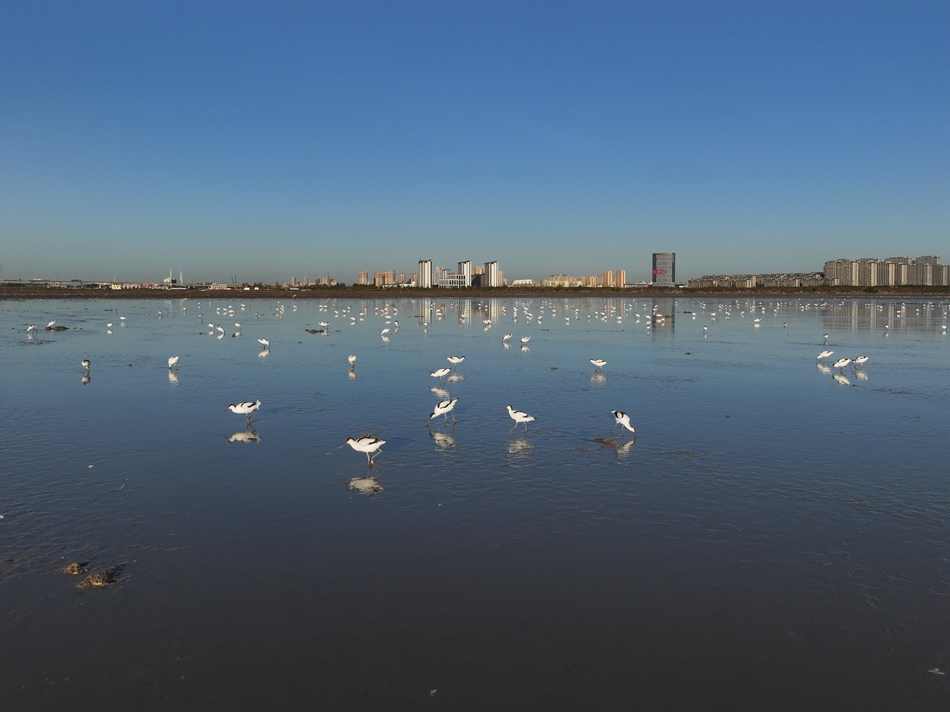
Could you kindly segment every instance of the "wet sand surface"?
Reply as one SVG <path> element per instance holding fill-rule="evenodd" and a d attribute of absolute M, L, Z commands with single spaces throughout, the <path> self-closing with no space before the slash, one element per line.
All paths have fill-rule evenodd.
<path fill-rule="evenodd" d="M 5 365 L 0 507 L 4 709 L 670 710 L 945 709 L 948 703 L 948 522 L 950 499 L 945 437 L 950 420 L 945 302 L 559 299 L 529 300 L 351 300 L 290 304 L 189 299 L 164 302 L 5 302 L 0 340 Z M 815 365 L 825 332 L 836 355 L 870 354 L 866 367 L 825 373 Z M 119 565 L 117 582 L 103 588 L 77 588 L 83 577 L 60 573 L 70 561 L 88 562 L 89 572 Z M 259 440 L 228 442 L 246 423 L 224 407 L 249 398 L 263 401 L 252 427 Z M 374 468 L 342 442 L 365 432 L 388 440 Z M 425 422 L 441 388 L 458 398 L 456 426 Z M 427 374 L 454 353 L 467 357 L 441 386 Z M 538 419 L 513 433 L 504 405 L 509 402 Z M 631 413 L 636 441 L 612 429 L 615 408 Z M 354 478 L 374 477 L 383 489 L 372 496 L 347 487 Z M 41 330 L 53 318 L 71 330 L 53 334 Z M 608 362 L 599 375 L 587 361 L 595 356 Z M 169 376 L 166 361 L 180 354 L 178 371 Z M 307 334 L 323 320 L 329 334 Z M 258 337 L 272 342 L 263 357 Z M 92 361 L 84 384 L 82 358 Z"/>

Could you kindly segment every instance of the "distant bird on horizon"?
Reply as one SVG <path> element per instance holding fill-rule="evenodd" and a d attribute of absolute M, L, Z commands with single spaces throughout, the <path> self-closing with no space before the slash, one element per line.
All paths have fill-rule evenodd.
<path fill-rule="evenodd" d="M 833 355 L 834 351 L 830 350 L 823 350 L 818 354 L 816 358 L 819 360 L 827 358 Z"/>
<path fill-rule="evenodd" d="M 88 372 L 90 369 L 91 363 L 89 359 L 83 359 L 81 363 L 82 367 L 85 372 Z"/>
<path fill-rule="evenodd" d="M 457 367 L 458 364 L 465 360 L 465 356 L 450 356 L 446 359 L 454 366 L 452 367 Z"/>
<path fill-rule="evenodd" d="M 603 366 L 607 365 L 606 361 L 602 359 L 594 359 L 590 359 L 590 363 L 594 365 L 597 372 L 600 372 Z"/>
<path fill-rule="evenodd" d="M 347 360 L 351 367 L 355 365 L 357 358 L 356 354 L 352 354 L 348 356 Z"/>
<path fill-rule="evenodd" d="M 265 349 L 269 349 L 270 344 L 269 340 L 262 338 L 258 338 L 257 340 Z"/>
<path fill-rule="evenodd" d="M 859 366 L 864 364 L 869 360 L 869 356 L 861 355 L 852 360 L 855 366 Z"/>
<path fill-rule="evenodd" d="M 851 358 L 839 358 L 832 366 L 832 368 L 842 369 L 851 363 Z"/>

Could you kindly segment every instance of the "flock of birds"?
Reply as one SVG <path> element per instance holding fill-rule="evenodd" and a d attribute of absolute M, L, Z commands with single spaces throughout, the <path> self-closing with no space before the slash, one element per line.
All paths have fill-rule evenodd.
<path fill-rule="evenodd" d="M 432 370 L 429 375 L 439 381 L 439 386 L 431 391 L 445 396 L 435 404 L 427 420 L 426 425 L 440 417 L 447 426 L 449 417 L 456 424 L 455 410 L 459 399 L 451 397 L 444 389 L 445 381 L 463 378 L 453 373 L 466 357 L 454 354 L 446 359 L 450 366 Z M 556 317 L 560 308 L 564 310 L 565 325 L 582 319 L 580 306 L 552 302 L 542 303 L 537 316 L 532 311 L 536 308 L 528 303 L 511 304 L 513 321 L 541 325 L 547 307 L 550 317 Z M 824 373 L 833 375 L 837 382 L 848 384 L 844 369 L 849 366 L 858 379 L 867 380 L 861 368 L 870 359 L 866 355 L 838 359 L 828 366 L 826 362 L 835 352 L 825 347 L 817 356 L 818 368 Z M 749 312 L 754 327 L 761 327 L 761 317 L 755 313 L 766 314 L 765 305 L 752 303 L 744 308 L 737 308 L 738 300 L 734 306 L 722 302 L 708 310 L 705 302 L 699 302 L 704 314 L 713 323 L 720 319 L 729 320 L 737 309 L 740 318 Z M 629 316 L 639 325 L 641 317 L 632 303 L 625 307 L 605 302 L 603 309 L 593 309 L 587 316 L 587 321 L 598 320 L 605 323 L 615 320 L 619 325 Z M 228 404 L 227 409 L 246 418 L 246 431 L 227 438 L 232 441 L 250 442 L 259 440 L 252 427 L 252 415 L 262 407 L 260 399 Z M 386 441 L 376 436 L 365 435 L 347 438 L 344 444 L 366 455 L 368 467 L 372 467 Z M 349 321 L 349 326 L 355 326 L 367 317 L 368 309 L 364 304 L 355 312 L 354 306 L 328 303 L 316 305 L 320 312 L 333 311 L 333 317 Z M 390 301 L 381 309 L 377 307 L 376 314 L 385 320 L 385 327 L 379 333 L 383 341 L 387 342 L 399 332 L 398 307 Z M 510 432 L 523 425 L 526 437 L 529 423 L 535 422 L 536 417 L 509 404 L 504 407 L 513 422 Z M 663 324 L 671 315 L 661 313 L 660 307 L 655 304 L 644 316 L 648 331 Z M 430 305 L 428 314 L 419 317 L 423 330 L 427 331 L 432 318 L 440 320 L 446 316 L 446 306 Z M 614 429 L 619 425 L 622 432 L 637 434 L 628 414 L 613 409 Z M 176 374 L 180 358 L 176 355 L 169 358 L 167 362 L 170 380 L 178 381 Z M 208 322 L 209 333 L 221 340 L 228 331 L 220 324 Z M 604 359 L 590 358 L 597 379 L 604 379 L 599 375 L 608 362 Z M 228 317 L 235 317 L 235 306 L 212 307 L 216 313 Z M 320 329 L 305 329 L 312 334 L 329 334 L 330 321 L 319 321 Z M 270 354 L 271 343 L 267 338 L 256 338 L 261 347 L 260 357 Z M 88 383 L 91 366 L 89 359 L 82 359 L 83 383 Z M 282 319 L 288 306 L 278 302 L 272 315 Z M 503 305 L 490 314 L 497 319 L 508 315 L 508 305 Z M 356 354 L 347 357 L 351 378 L 355 378 Z M 235 338 L 243 335 L 244 321 L 233 321 L 237 331 L 230 335 Z M 520 336 L 521 351 L 528 352 L 531 335 Z M 508 332 L 502 336 L 501 342 L 507 350 L 515 334 Z M 483 319 L 484 332 L 493 328 L 493 318 Z M 46 330 L 66 329 L 50 321 Z M 705 324 L 702 329 L 703 339 L 708 338 L 709 326 Z M 471 318 L 459 311 L 460 324 Z M 805 303 L 799 307 L 803 312 L 813 305 Z M 695 320 L 698 315 L 691 311 L 683 311 Z M 31 323 L 26 332 L 36 331 L 37 326 Z M 120 325 L 125 326 L 126 316 L 119 316 Z M 239 311 L 247 311 L 250 307 L 241 303 Z M 824 346 L 828 346 L 829 334 L 824 334 Z M 779 316 L 777 304 L 773 310 L 773 316 Z M 254 318 L 259 319 L 263 313 L 253 312 Z M 204 322 L 203 313 L 198 313 L 199 321 Z M 110 335 L 113 323 L 106 325 Z M 886 323 L 883 327 L 886 336 L 889 328 Z M 295 303 L 291 308 L 295 312 L 298 307 Z M 946 334 L 946 322 L 941 327 Z"/>

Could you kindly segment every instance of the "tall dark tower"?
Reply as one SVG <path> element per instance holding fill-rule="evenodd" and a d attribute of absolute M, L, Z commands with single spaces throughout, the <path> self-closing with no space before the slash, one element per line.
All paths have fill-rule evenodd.
<path fill-rule="evenodd" d="M 654 286 L 667 286 L 671 287 L 675 286 L 675 253 L 653 253 L 653 258 L 652 281 Z"/>

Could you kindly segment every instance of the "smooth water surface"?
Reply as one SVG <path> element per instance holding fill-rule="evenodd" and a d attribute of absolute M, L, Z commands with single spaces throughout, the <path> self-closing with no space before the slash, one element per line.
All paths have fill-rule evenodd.
<path fill-rule="evenodd" d="M 3 709 L 290 710 L 946 709 L 950 700 L 950 631 L 948 575 L 950 372 L 946 300 L 505 299 L 247 300 L 233 295 L 160 301 L 0 302 L 0 351 L 3 389 L 0 523 Z M 72 560 L 121 569 L 118 582 L 107 589 L 83 589 L 59 569 Z M 364 433 L 387 440 L 373 466 L 343 442 Z M 457 396 L 456 424 L 428 417 L 438 400 Z M 263 404 L 250 427 L 226 405 L 259 398 Z M 630 413 L 637 437 L 613 429 L 615 408 Z M 506 403 L 537 418 L 512 432 Z M 453 354 L 466 357 L 444 380 L 429 376 Z M 830 368 L 835 358 L 869 356 L 863 367 Z M 51 319 L 70 330 L 45 331 Z M 596 372 L 591 357 L 609 362 Z"/>

